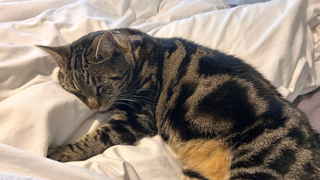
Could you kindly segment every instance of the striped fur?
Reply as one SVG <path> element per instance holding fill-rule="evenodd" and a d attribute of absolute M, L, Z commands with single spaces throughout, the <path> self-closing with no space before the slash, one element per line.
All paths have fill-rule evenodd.
<path fill-rule="evenodd" d="M 62 162 L 84 160 L 100 153 L 109 147 L 118 144 L 131 144 L 144 137 L 159 134 L 182 162 L 184 175 L 181 179 L 204 179 L 208 180 L 243 179 L 320 179 L 320 155 L 318 135 L 312 130 L 304 114 L 289 104 L 261 74 L 249 65 L 236 58 L 179 38 L 155 38 L 137 30 L 129 29 L 117 29 L 113 30 L 93 32 L 68 45 L 56 47 L 37 46 L 47 51 L 55 58 L 60 69 L 59 79 L 63 88 L 81 99 L 89 108 L 99 111 L 108 111 L 113 113 L 110 121 L 77 141 L 60 147 L 51 147 L 48 152 L 49 158 Z"/>

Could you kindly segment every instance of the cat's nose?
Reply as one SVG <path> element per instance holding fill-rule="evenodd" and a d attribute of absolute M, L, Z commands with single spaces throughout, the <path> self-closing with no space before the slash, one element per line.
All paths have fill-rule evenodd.
<path fill-rule="evenodd" d="M 88 107 L 93 110 L 99 110 L 100 106 L 97 100 L 93 98 L 89 98 L 87 99 L 88 101 Z"/>

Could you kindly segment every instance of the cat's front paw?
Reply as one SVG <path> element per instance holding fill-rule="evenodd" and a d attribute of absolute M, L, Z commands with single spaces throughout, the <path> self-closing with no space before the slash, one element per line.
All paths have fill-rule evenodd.
<path fill-rule="evenodd" d="M 67 146 L 57 146 L 49 148 L 47 155 L 47 158 L 61 162 L 67 162 L 80 160 L 78 155 L 74 152 L 73 152 L 71 148 Z"/>

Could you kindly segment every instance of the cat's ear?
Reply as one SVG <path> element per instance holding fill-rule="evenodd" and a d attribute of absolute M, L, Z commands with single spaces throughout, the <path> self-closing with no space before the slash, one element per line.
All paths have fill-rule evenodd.
<path fill-rule="evenodd" d="M 96 48 L 96 53 L 95 55 L 96 59 L 100 61 L 108 57 L 113 55 L 113 52 L 119 52 L 119 47 L 121 44 L 119 40 L 116 36 L 113 35 L 111 31 L 106 31 L 100 38 L 98 42 L 98 44 Z"/>
<path fill-rule="evenodd" d="M 56 60 L 57 64 L 60 68 L 65 68 L 68 62 L 67 63 L 68 59 L 66 53 L 66 47 L 64 46 L 50 46 L 34 45 L 37 47 L 42 49 L 46 51 Z"/>

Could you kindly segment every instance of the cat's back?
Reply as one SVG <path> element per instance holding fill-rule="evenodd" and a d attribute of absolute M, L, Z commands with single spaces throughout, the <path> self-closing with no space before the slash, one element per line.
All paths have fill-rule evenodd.
<path fill-rule="evenodd" d="M 237 58 L 179 38 L 162 39 L 162 43 L 165 50 L 163 54 L 164 58 L 163 92 L 159 102 L 165 104 L 162 108 L 163 116 L 172 122 L 170 131 L 179 132 L 180 138 L 186 140 L 194 138 L 222 139 L 228 144 L 232 159 L 230 170 L 231 179 L 243 178 L 248 179 L 316 179 L 320 177 L 320 157 L 319 136 L 311 128 L 306 117 L 302 112 L 290 105 L 262 75 L 250 65 Z M 170 133 L 165 135 L 163 139 L 170 139 Z M 181 124 L 189 124 L 182 128 Z M 167 123 L 159 123 L 164 125 Z"/>

